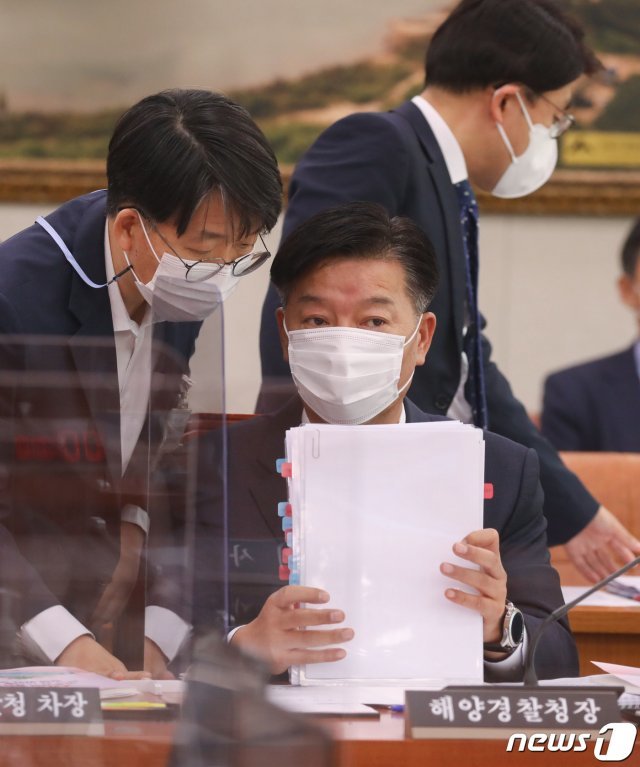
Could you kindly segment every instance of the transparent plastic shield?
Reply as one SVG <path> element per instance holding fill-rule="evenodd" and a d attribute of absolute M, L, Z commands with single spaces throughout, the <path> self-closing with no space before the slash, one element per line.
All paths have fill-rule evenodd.
<path fill-rule="evenodd" d="M 177 677 L 189 668 L 194 637 L 209 630 L 224 632 L 226 608 L 224 581 L 218 577 L 223 557 L 223 539 L 226 522 L 225 487 L 226 482 L 224 380 L 224 331 L 222 302 L 202 324 L 189 322 L 159 323 L 170 331 L 173 347 L 189 348 L 188 369 L 177 370 L 175 364 L 179 359 L 168 344 L 156 349 L 158 360 L 162 359 L 164 368 L 175 370 L 179 374 L 173 382 L 171 374 L 163 376 L 161 387 L 168 389 L 167 406 L 155 413 L 151 407 L 147 421 L 149 444 L 154 442 L 153 425 L 158 422 L 161 438 L 149 464 L 150 505 L 154 523 L 148 538 L 148 571 L 145 618 L 145 665 L 157 678 L 167 671 Z M 215 499 L 215 515 L 208 513 L 199 498 L 198 456 L 204 452 L 197 448 L 202 439 L 211 446 L 204 457 L 200 475 L 206 478 L 206 486 Z"/>
<path fill-rule="evenodd" d="M 5 337 L 0 338 L 2 513 L 0 535 L 2 539 L 3 635 L 3 666 L 42 665 L 55 661 L 68 665 L 80 665 L 80 659 L 70 648 L 81 636 L 88 656 L 97 658 L 102 648 L 109 653 L 106 670 L 120 662 L 130 669 L 142 668 L 146 574 L 146 537 L 149 526 L 147 503 L 152 446 L 146 424 L 149 393 L 128 415 L 136 420 L 137 433 L 125 458 L 122 448 L 121 403 L 117 355 L 112 339 L 79 335 L 68 337 Z"/>

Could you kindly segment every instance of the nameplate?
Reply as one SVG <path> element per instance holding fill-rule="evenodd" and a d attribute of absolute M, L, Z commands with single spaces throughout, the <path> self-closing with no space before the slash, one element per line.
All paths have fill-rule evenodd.
<path fill-rule="evenodd" d="M 0 687 L 0 735 L 12 734 L 31 735 L 51 735 L 62 734 L 100 736 L 104 734 L 99 691 L 93 688 Z"/>
<path fill-rule="evenodd" d="M 623 689 L 614 687 L 553 687 L 549 686 L 531 687 L 473 686 L 469 687 L 451 687 L 438 691 L 418 690 L 406 691 L 406 735 L 415 738 L 501 738 L 516 733 L 595 733 L 606 724 L 622 721 L 617 700 Z"/>

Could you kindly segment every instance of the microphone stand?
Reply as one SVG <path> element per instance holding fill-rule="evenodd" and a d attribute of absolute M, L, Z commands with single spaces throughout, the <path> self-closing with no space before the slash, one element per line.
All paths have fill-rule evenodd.
<path fill-rule="evenodd" d="M 592 587 L 575 599 L 568 603 L 559 607 L 547 616 L 542 622 L 534 635 L 528 650 L 525 662 L 524 677 L 523 682 L 525 686 L 538 686 L 538 681 L 535 669 L 535 656 L 536 650 L 542 635 L 548 625 L 562 618 L 572 609 L 583 601 L 592 594 L 598 591 L 621 575 L 636 566 L 640 564 L 640 555 L 625 565 L 597 583 Z"/>

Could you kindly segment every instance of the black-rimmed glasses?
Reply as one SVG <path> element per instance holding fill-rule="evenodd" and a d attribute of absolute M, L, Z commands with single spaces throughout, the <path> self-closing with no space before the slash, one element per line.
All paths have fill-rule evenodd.
<path fill-rule="evenodd" d="M 264 242 L 262 235 L 258 235 L 262 248 L 261 250 L 254 250 L 229 262 L 219 259 L 188 261 L 182 258 L 157 228 L 154 223 L 150 221 L 152 227 L 165 244 L 182 263 L 186 270 L 185 277 L 187 281 L 196 282 L 204 281 L 212 277 L 226 267 L 231 267 L 232 274 L 238 278 L 254 271 L 269 259 L 271 255 Z"/>

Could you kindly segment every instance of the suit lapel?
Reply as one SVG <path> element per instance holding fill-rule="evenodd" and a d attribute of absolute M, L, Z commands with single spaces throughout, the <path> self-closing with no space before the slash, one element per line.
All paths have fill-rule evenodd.
<path fill-rule="evenodd" d="M 464 322 L 464 311 L 466 283 L 464 249 L 457 196 L 454 189 L 443 155 L 432 131 L 424 116 L 412 102 L 406 102 L 394 111 L 402 116 L 410 125 L 424 152 L 428 171 L 431 177 L 438 199 L 446 237 L 448 258 L 440 254 L 440 265 L 449 271 L 449 277 L 454 298 L 452 302 L 455 328 L 455 336 L 461 353 L 462 330 Z"/>
<path fill-rule="evenodd" d="M 109 470 L 113 479 L 119 479 L 121 474 L 120 421 L 120 403 L 111 309 L 107 288 L 95 289 L 87 286 L 78 275 L 73 273 L 69 302 L 69 310 L 77 319 L 79 327 L 74 336 L 69 339 L 69 345 L 91 416 L 95 423 L 105 451 Z M 85 271 L 95 282 L 102 283 L 106 282 L 104 243 L 105 212 L 103 202 L 90 207 L 80 225 L 72 252 Z"/>
<path fill-rule="evenodd" d="M 445 421 L 450 419 L 443 416 L 436 416 L 428 414 L 419 409 L 412 401 L 405 397 L 404 404 L 407 423 L 419 423 L 426 422 Z"/>

